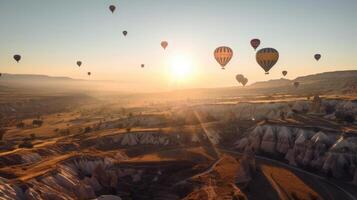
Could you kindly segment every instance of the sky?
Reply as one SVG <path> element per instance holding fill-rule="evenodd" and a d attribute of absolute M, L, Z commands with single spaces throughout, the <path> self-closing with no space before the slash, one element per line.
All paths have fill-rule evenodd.
<path fill-rule="evenodd" d="M 288 70 L 287 78 L 292 79 L 299 76 L 328 71 L 357 69 L 357 0 L 179 0 L 75 0 L 0 0 L 0 73 L 42 74 L 94 80 L 112 80 L 144 90 L 155 91 L 186 88 L 221 87 L 238 85 L 235 79 L 235 74 L 243 74 L 248 78 L 250 83 L 272 79 L 281 78 L 281 70 Z M 252 38 L 259 38 L 262 42 L 259 48 L 272 47 L 278 50 L 280 55 L 279 60 L 267 76 L 255 60 L 255 52 L 249 43 Z M 225 71 L 221 69 L 213 55 L 215 48 L 223 45 L 232 47 L 234 54 Z M 15 54 L 22 54 L 22 59 L 18 65 L 11 57 Z M 164 51 L 159 44 L 163 39 L 170 43 Z M 323 58 L 317 63 L 313 57 L 315 53 L 321 53 Z M 107 7 L 112 4 L 117 6 L 116 11 L 112 14 Z M 80 68 L 76 66 L 77 59 L 84 63 Z M 128 34 L 125 38 L 121 32 L 128 30 Z M 145 64 L 145 68 L 141 69 L 140 64 Z M 87 76 L 88 71 L 92 72 L 92 76 Z M 176 70 L 181 67 L 187 71 Z"/>

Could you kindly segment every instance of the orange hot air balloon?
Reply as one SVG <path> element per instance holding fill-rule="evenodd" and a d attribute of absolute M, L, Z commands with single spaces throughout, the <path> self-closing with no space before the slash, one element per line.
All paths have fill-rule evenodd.
<path fill-rule="evenodd" d="M 250 42 L 251 45 L 254 49 L 255 50 L 259 47 L 260 43 L 260 40 L 258 39 L 252 39 Z"/>
<path fill-rule="evenodd" d="M 284 70 L 285 71 L 282 71 L 283 76 L 286 76 L 288 72 Z"/>
<path fill-rule="evenodd" d="M 168 42 L 166 41 L 162 41 L 161 44 L 162 48 L 165 49 L 167 48 L 168 44 Z"/>
<path fill-rule="evenodd" d="M 233 52 L 231 48 L 230 47 L 222 46 L 217 48 L 216 48 L 214 52 L 214 56 L 217 62 L 221 65 L 222 69 L 225 69 L 225 67 L 231 59 L 233 55 Z"/>
<path fill-rule="evenodd" d="M 116 6 L 112 5 L 111 6 L 110 4 L 109 9 L 113 14 L 116 8 Z"/>
<path fill-rule="evenodd" d="M 13 57 L 18 64 L 21 59 L 21 55 L 16 54 L 16 55 L 13 56 Z"/>
<path fill-rule="evenodd" d="M 269 70 L 276 64 L 279 58 L 279 54 L 277 50 L 273 48 L 262 48 L 264 49 L 260 49 L 256 54 L 256 60 L 258 64 L 262 67 L 265 72 L 265 74 L 269 74 Z"/>
<path fill-rule="evenodd" d="M 79 68 L 82 64 L 82 62 L 81 61 L 77 61 L 77 65 Z"/>

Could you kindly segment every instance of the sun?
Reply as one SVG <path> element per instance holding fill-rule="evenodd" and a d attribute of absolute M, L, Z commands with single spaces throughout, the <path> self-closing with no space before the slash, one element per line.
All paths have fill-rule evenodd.
<path fill-rule="evenodd" d="M 173 80 L 180 81 L 188 80 L 192 72 L 192 60 L 187 57 L 183 56 L 179 55 L 181 56 L 176 56 L 172 58 L 171 63 L 171 76 Z"/>

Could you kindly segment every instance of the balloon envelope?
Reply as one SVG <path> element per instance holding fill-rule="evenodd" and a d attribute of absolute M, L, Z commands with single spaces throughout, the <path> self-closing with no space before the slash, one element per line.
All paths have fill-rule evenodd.
<path fill-rule="evenodd" d="M 91 72 L 90 72 L 87 73 L 89 77 L 91 74 Z"/>
<path fill-rule="evenodd" d="M 144 68 L 146 66 L 143 64 L 141 64 L 141 68 Z"/>
<path fill-rule="evenodd" d="M 123 31 L 123 35 L 126 36 L 128 32 L 127 31 Z"/>
<path fill-rule="evenodd" d="M 288 72 L 286 71 L 282 71 L 283 76 L 286 76 Z"/>
<path fill-rule="evenodd" d="M 255 50 L 259 47 L 260 43 L 260 40 L 258 39 L 252 39 L 250 42 L 251 45 L 254 49 Z"/>
<path fill-rule="evenodd" d="M 165 49 L 167 48 L 168 44 L 168 42 L 166 41 L 162 41 L 161 44 L 162 48 Z"/>
<path fill-rule="evenodd" d="M 225 67 L 231 59 L 233 55 L 233 52 L 231 48 L 230 47 L 222 46 L 217 48 L 216 48 L 214 52 L 214 56 L 217 62 L 221 65 L 222 69 L 225 69 Z"/>
<path fill-rule="evenodd" d="M 248 83 L 248 79 L 246 78 L 245 77 L 242 81 L 242 85 L 244 86 Z"/>
<path fill-rule="evenodd" d="M 244 78 L 245 77 L 241 74 L 237 74 L 236 76 L 236 80 L 240 83 L 242 83 L 242 82 Z"/>
<path fill-rule="evenodd" d="M 321 54 L 315 54 L 314 57 L 316 61 L 317 59 L 317 61 L 321 58 Z"/>
<path fill-rule="evenodd" d="M 78 68 L 79 67 L 83 64 L 82 63 L 81 61 L 77 61 Z"/>
<path fill-rule="evenodd" d="M 114 5 L 110 5 L 109 8 L 112 13 L 114 13 L 114 12 L 116 8 Z"/>
<path fill-rule="evenodd" d="M 13 57 L 17 63 L 18 62 L 21 60 L 21 55 L 16 54 L 16 55 L 13 56 Z"/>
<path fill-rule="evenodd" d="M 279 58 L 279 54 L 277 50 L 273 48 L 262 48 L 264 49 L 260 49 L 256 54 L 256 60 L 258 64 L 262 67 L 266 74 L 269 74 L 269 70 L 276 64 Z"/>

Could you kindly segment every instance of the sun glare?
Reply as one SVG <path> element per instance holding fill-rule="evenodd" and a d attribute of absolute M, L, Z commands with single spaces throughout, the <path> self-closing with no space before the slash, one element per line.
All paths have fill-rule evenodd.
<path fill-rule="evenodd" d="M 192 72 L 192 61 L 188 58 L 184 56 L 176 56 L 172 59 L 171 64 L 171 76 L 173 80 L 179 81 L 183 81 L 188 79 Z"/>

